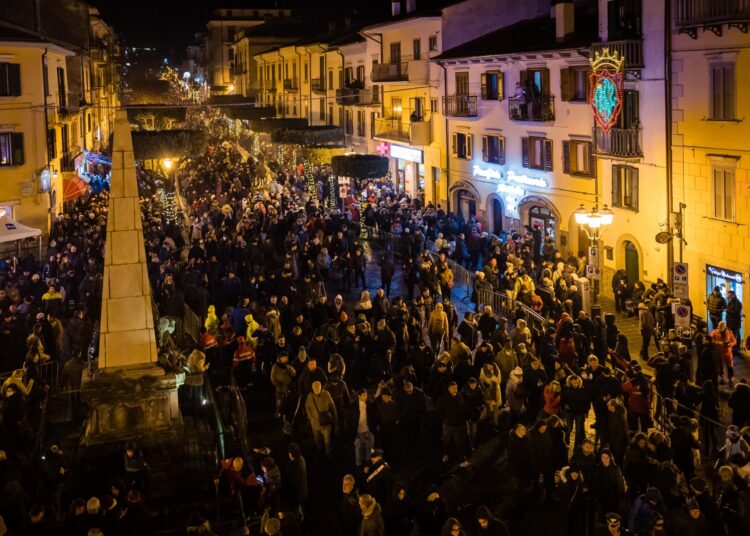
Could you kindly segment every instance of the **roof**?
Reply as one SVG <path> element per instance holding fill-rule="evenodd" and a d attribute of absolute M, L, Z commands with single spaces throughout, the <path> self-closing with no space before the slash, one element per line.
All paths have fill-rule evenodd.
<path fill-rule="evenodd" d="M 2 26 L 0 26 L 0 42 L 21 42 L 45 44 L 53 44 L 61 47 L 73 53 L 78 48 L 71 45 L 60 42 L 57 40 L 41 36 L 39 34 L 19 28 L 13 28 Z"/>
<path fill-rule="evenodd" d="M 555 20 L 550 15 L 546 15 L 532 19 L 527 19 L 484 35 L 453 48 L 445 51 L 432 60 L 441 60 L 540 51 L 558 50 L 583 47 L 587 47 L 593 42 L 598 41 L 597 28 L 597 15 L 588 13 L 586 9 L 576 9 L 574 26 L 575 30 L 562 41 L 557 41 L 555 35 Z"/>
<path fill-rule="evenodd" d="M 238 32 L 238 40 L 244 37 L 291 37 L 289 38 L 299 37 L 310 33 L 311 29 L 310 21 L 305 21 L 297 19 L 281 19 L 279 20 L 274 20 L 255 26 L 240 29 Z"/>

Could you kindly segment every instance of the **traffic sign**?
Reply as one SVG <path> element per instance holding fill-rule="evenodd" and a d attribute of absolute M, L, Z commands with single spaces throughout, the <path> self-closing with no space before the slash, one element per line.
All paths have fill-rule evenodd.
<path fill-rule="evenodd" d="M 600 267 L 600 262 L 598 252 L 598 247 L 594 246 L 589 246 L 588 264 L 598 268 Z"/>
<path fill-rule="evenodd" d="M 601 278 L 601 271 L 599 267 L 590 265 L 586 265 L 586 277 L 591 278 L 589 279 L 600 280 Z"/>
<path fill-rule="evenodd" d="M 690 328 L 691 312 L 691 308 L 687 305 L 680 304 L 675 307 L 674 313 L 675 315 L 675 327 L 682 328 Z"/>
<path fill-rule="evenodd" d="M 682 299 L 689 299 L 688 273 L 688 264 L 680 262 L 673 262 L 673 288 L 675 297 Z"/>

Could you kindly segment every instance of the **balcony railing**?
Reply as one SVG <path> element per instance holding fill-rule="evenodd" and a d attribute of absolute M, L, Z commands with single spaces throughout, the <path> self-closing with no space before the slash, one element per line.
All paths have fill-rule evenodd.
<path fill-rule="evenodd" d="M 443 103 L 444 115 L 451 117 L 477 117 L 478 113 L 478 99 L 476 95 L 455 95 L 451 96 L 443 97 Z"/>
<path fill-rule="evenodd" d="M 606 133 L 600 128 L 595 128 L 596 144 L 596 149 L 598 154 L 618 157 L 639 157 L 643 156 L 641 144 L 641 129 L 636 127 L 631 128 L 621 129 L 615 128 Z"/>
<path fill-rule="evenodd" d="M 283 84 L 284 90 L 287 91 L 295 91 L 299 89 L 299 86 L 298 81 L 295 77 L 295 79 L 284 79 Z"/>
<path fill-rule="evenodd" d="M 269 80 L 265 81 L 265 90 L 268 92 L 276 92 L 277 86 L 277 81 L 273 80 Z"/>
<path fill-rule="evenodd" d="M 399 118 L 381 118 L 376 120 L 375 125 L 375 137 L 380 138 L 407 143 L 412 146 L 425 146 L 430 144 L 432 140 L 431 123 L 430 119 L 423 119 L 416 121 L 410 121 Z"/>
<path fill-rule="evenodd" d="M 591 56 L 595 52 L 602 52 L 603 48 L 608 48 L 611 53 L 618 52 L 621 58 L 625 58 L 625 69 L 640 69 L 644 67 L 643 46 L 643 41 L 638 39 L 631 40 L 613 41 L 594 44 L 591 48 Z"/>
<path fill-rule="evenodd" d="M 336 101 L 338 105 L 375 105 L 380 103 L 380 99 L 379 92 L 372 88 L 360 89 L 344 88 L 336 90 Z"/>
<path fill-rule="evenodd" d="M 232 73 L 236 75 L 244 74 L 246 72 L 246 68 L 244 64 L 234 64 L 232 68 Z"/>
<path fill-rule="evenodd" d="M 417 81 L 424 81 L 429 80 L 429 62 L 425 59 L 402 61 L 397 63 L 373 65 L 371 76 L 371 80 L 375 83 L 384 82 Z"/>
<path fill-rule="evenodd" d="M 552 121 L 555 119 L 554 96 L 548 95 L 541 95 L 541 96 L 529 98 L 525 97 L 513 97 L 509 98 L 509 115 L 512 120 L 521 121 L 534 121 L 541 122 Z"/>
<path fill-rule="evenodd" d="M 312 78 L 311 81 L 311 89 L 312 91 L 321 93 L 326 91 L 326 84 L 324 78 Z"/>
<path fill-rule="evenodd" d="M 70 172 L 75 171 L 75 154 L 73 150 L 69 150 L 63 152 L 60 158 L 60 163 L 61 171 L 66 172 Z"/>
<path fill-rule="evenodd" d="M 750 21 L 750 1 L 746 0 L 677 0 L 676 7 L 676 24 L 681 31 L 688 33 L 695 38 L 699 27 L 706 27 L 721 36 L 721 25 L 726 24 L 740 28 L 743 32 L 747 32 Z"/>

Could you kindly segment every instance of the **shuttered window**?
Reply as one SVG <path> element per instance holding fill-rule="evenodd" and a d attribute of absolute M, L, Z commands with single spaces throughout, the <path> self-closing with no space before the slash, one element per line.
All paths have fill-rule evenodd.
<path fill-rule="evenodd" d="M 481 74 L 481 98 L 484 100 L 504 100 L 504 76 L 502 72 L 498 71 L 489 71 Z"/>
<path fill-rule="evenodd" d="M 568 174 L 587 177 L 594 177 L 596 172 L 596 162 L 591 142 L 576 140 L 565 140 L 563 143 L 563 171 Z"/>
<path fill-rule="evenodd" d="M 2 132 L 4 133 L 0 133 L 0 167 L 11 166 L 18 166 L 24 164 L 24 154 L 23 133 Z"/>
<path fill-rule="evenodd" d="M 730 120 L 735 119 L 735 68 L 734 64 L 716 64 L 711 66 L 711 118 L 715 120 Z"/>
<path fill-rule="evenodd" d="M 0 63 L 0 97 L 5 96 L 21 96 L 20 64 L 10 63 Z"/>
<path fill-rule="evenodd" d="M 719 219 L 730 221 L 735 221 L 735 178 L 734 169 L 728 168 L 713 168 L 713 217 Z"/>
<path fill-rule="evenodd" d="M 471 160 L 472 156 L 472 135 L 467 133 L 454 133 L 452 137 L 452 145 L 451 145 L 453 157 L 461 159 Z"/>
<path fill-rule="evenodd" d="M 585 67 L 570 67 L 566 68 L 562 68 L 560 72 L 561 78 L 561 100 L 565 101 L 580 102 L 586 102 L 588 99 L 589 77 L 590 70 Z"/>
<path fill-rule="evenodd" d="M 504 138 L 500 136 L 488 135 L 482 136 L 482 157 L 484 162 L 493 163 L 502 165 L 505 164 L 505 147 Z"/>
<path fill-rule="evenodd" d="M 639 177 L 638 168 L 632 166 L 622 165 L 612 165 L 612 195 L 611 202 L 612 206 L 629 210 L 638 211 L 638 197 Z"/>
<path fill-rule="evenodd" d="M 553 148 L 552 140 L 540 137 L 531 136 L 522 138 L 522 163 L 523 167 L 548 171 L 553 171 Z"/>

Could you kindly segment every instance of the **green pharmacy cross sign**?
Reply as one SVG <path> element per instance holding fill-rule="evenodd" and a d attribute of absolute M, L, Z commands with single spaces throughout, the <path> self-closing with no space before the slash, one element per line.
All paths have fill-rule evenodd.
<path fill-rule="evenodd" d="M 612 55 L 607 47 L 600 52 L 597 51 L 591 59 L 592 71 L 590 75 L 590 82 L 589 101 L 593 111 L 595 119 L 602 130 L 606 133 L 615 125 L 622 109 L 624 74 L 623 70 L 624 60 L 616 50 Z"/>

